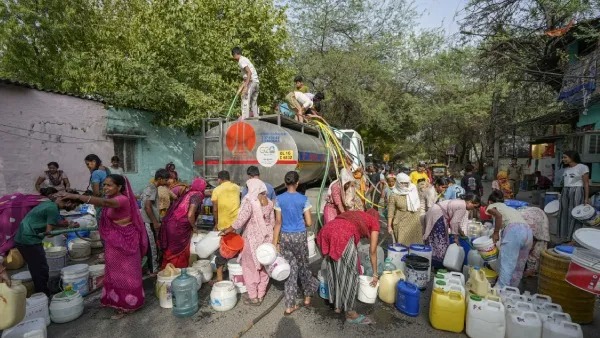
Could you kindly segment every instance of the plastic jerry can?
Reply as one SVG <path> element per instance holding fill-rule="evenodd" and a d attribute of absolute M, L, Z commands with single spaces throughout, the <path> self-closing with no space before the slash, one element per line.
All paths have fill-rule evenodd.
<path fill-rule="evenodd" d="M 466 332 L 469 337 L 474 338 L 504 338 L 506 330 L 506 323 L 504 306 L 500 302 L 496 302 L 491 300 L 486 300 L 476 295 L 471 295 L 469 301 L 466 318 Z"/>
<path fill-rule="evenodd" d="M 513 294 L 506 298 L 505 299 L 504 303 L 507 313 L 515 307 L 517 303 L 527 303 L 527 298 L 521 295 L 515 294 L 517 295 Z M 534 309 L 532 305 L 532 307 L 532 312 Z"/>
<path fill-rule="evenodd" d="M 441 288 L 435 288 L 432 293 L 430 305 L 429 317 L 432 325 L 435 329 L 459 333 L 463 331 L 464 327 L 464 322 L 466 307 L 464 295 L 460 290 L 456 291 L 455 290 L 445 291 Z"/>
<path fill-rule="evenodd" d="M 397 285 L 396 300 L 395 307 L 401 312 L 409 316 L 416 317 L 419 313 L 420 291 L 418 287 L 414 284 L 400 280 Z"/>
<path fill-rule="evenodd" d="M 514 314 L 510 315 L 506 325 L 506 338 L 520 338 L 524 337 L 531 338 L 542 338 L 542 323 L 540 319 L 538 314 L 534 312 L 527 311 L 520 314 Z"/>
<path fill-rule="evenodd" d="M 559 323 L 563 321 L 566 321 L 571 322 L 572 320 L 570 315 L 566 313 L 560 312 L 552 312 L 551 314 L 547 315 L 543 314 L 539 314 L 542 321 L 544 327 L 545 326 L 554 323 L 558 324 Z"/>
<path fill-rule="evenodd" d="M 536 312 L 539 312 L 543 305 L 548 303 L 552 303 L 552 299 L 550 296 L 539 294 L 535 294 L 533 297 L 532 303 Z"/>
<path fill-rule="evenodd" d="M 507 324 L 510 319 L 510 316 L 517 315 L 521 315 L 526 312 L 535 312 L 532 304 L 524 302 L 517 302 L 514 306 L 509 309 L 508 307 L 506 310 L 506 316 Z"/>
<path fill-rule="evenodd" d="M 20 284 L 18 285 L 13 285 L 10 287 L 4 283 L 0 283 L 0 330 L 4 330 L 17 324 L 24 319 L 26 312 L 26 297 L 27 291 L 26 287 Z"/>
<path fill-rule="evenodd" d="M 439 288 L 440 289 L 445 292 L 448 292 L 453 291 L 461 293 L 464 299 L 465 298 L 466 300 L 466 292 L 465 288 L 461 285 L 459 281 L 452 279 L 450 280 L 438 280 L 434 285 L 434 290 Z"/>
<path fill-rule="evenodd" d="M 398 281 L 406 279 L 403 272 L 399 270 L 393 271 L 384 271 L 379 281 L 379 285 L 378 294 L 380 299 L 384 302 L 390 304 L 394 304 L 396 297 L 396 289 Z"/>
<path fill-rule="evenodd" d="M 504 286 L 504 287 L 500 289 L 499 293 L 502 301 L 504 303 L 506 299 L 510 297 L 512 295 L 520 295 L 520 291 L 518 288 L 509 286 Z"/>
<path fill-rule="evenodd" d="M 488 293 L 491 288 L 490 284 L 486 277 L 484 272 L 478 267 L 472 267 L 469 272 L 469 279 L 466 284 L 466 288 L 471 292 L 479 296 L 484 297 Z"/>
<path fill-rule="evenodd" d="M 454 279 L 459 281 L 461 285 L 465 286 L 465 278 L 463 274 L 459 272 L 453 272 L 455 271 L 448 272 L 444 270 L 438 270 L 438 271 L 434 277 L 436 279 L 442 279 L 447 280 Z"/>
<path fill-rule="evenodd" d="M 561 305 L 553 303 L 546 303 L 541 305 L 537 311 L 539 313 L 542 315 L 549 315 L 553 312 L 563 312 Z"/>
<path fill-rule="evenodd" d="M 455 243 L 448 245 L 446 253 L 443 260 L 443 265 L 448 269 L 454 271 L 461 271 L 463 264 L 465 256 L 465 250 L 460 246 Z"/>
<path fill-rule="evenodd" d="M 561 321 L 557 323 L 553 322 L 544 324 L 542 332 L 542 338 L 584 338 L 580 325 L 573 323 L 569 321 Z"/>
<path fill-rule="evenodd" d="M 467 255 L 467 264 L 470 266 L 483 266 L 484 262 L 483 258 L 481 256 L 478 251 L 478 250 L 474 249 L 476 250 L 470 250 Z"/>

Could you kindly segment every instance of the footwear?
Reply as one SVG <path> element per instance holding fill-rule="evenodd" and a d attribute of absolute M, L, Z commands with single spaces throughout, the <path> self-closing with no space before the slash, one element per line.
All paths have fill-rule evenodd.
<path fill-rule="evenodd" d="M 287 309 L 284 311 L 284 316 L 289 316 L 297 310 L 299 309 L 299 306 L 297 305 L 295 305 L 289 313 Z"/>
<path fill-rule="evenodd" d="M 360 315 L 354 319 L 347 318 L 346 321 L 347 322 L 353 324 L 365 325 L 374 324 L 374 322 L 369 318 L 364 315 Z"/>

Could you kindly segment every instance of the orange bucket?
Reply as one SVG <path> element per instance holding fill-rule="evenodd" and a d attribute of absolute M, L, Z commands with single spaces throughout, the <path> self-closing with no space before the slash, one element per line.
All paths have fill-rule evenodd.
<path fill-rule="evenodd" d="M 235 233 L 229 233 L 221 237 L 220 249 L 220 253 L 223 258 L 229 259 L 234 257 L 243 249 L 244 245 L 244 240 L 239 234 Z"/>

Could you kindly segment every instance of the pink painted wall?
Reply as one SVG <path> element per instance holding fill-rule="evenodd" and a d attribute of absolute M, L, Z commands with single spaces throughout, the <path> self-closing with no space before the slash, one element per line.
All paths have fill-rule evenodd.
<path fill-rule="evenodd" d="M 95 153 L 108 165 L 114 149 L 112 140 L 104 135 L 106 129 L 107 111 L 102 103 L 64 95 L 50 93 L 13 85 L 0 84 L 0 195 L 16 192 L 33 192 L 36 179 L 46 168 L 46 164 L 51 161 L 59 162 L 60 167 L 69 177 L 72 188 L 84 190 L 87 186 L 90 174 L 84 164 L 84 157 L 90 153 Z"/>

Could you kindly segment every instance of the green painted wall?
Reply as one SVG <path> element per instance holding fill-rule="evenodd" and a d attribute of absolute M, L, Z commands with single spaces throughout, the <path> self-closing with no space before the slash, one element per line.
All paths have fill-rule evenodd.
<path fill-rule="evenodd" d="M 577 123 L 577 127 L 579 127 L 595 123 L 596 124 L 594 128 L 596 130 L 600 130 L 600 103 L 595 104 L 588 107 L 587 115 L 583 115 L 581 112 Z"/>

